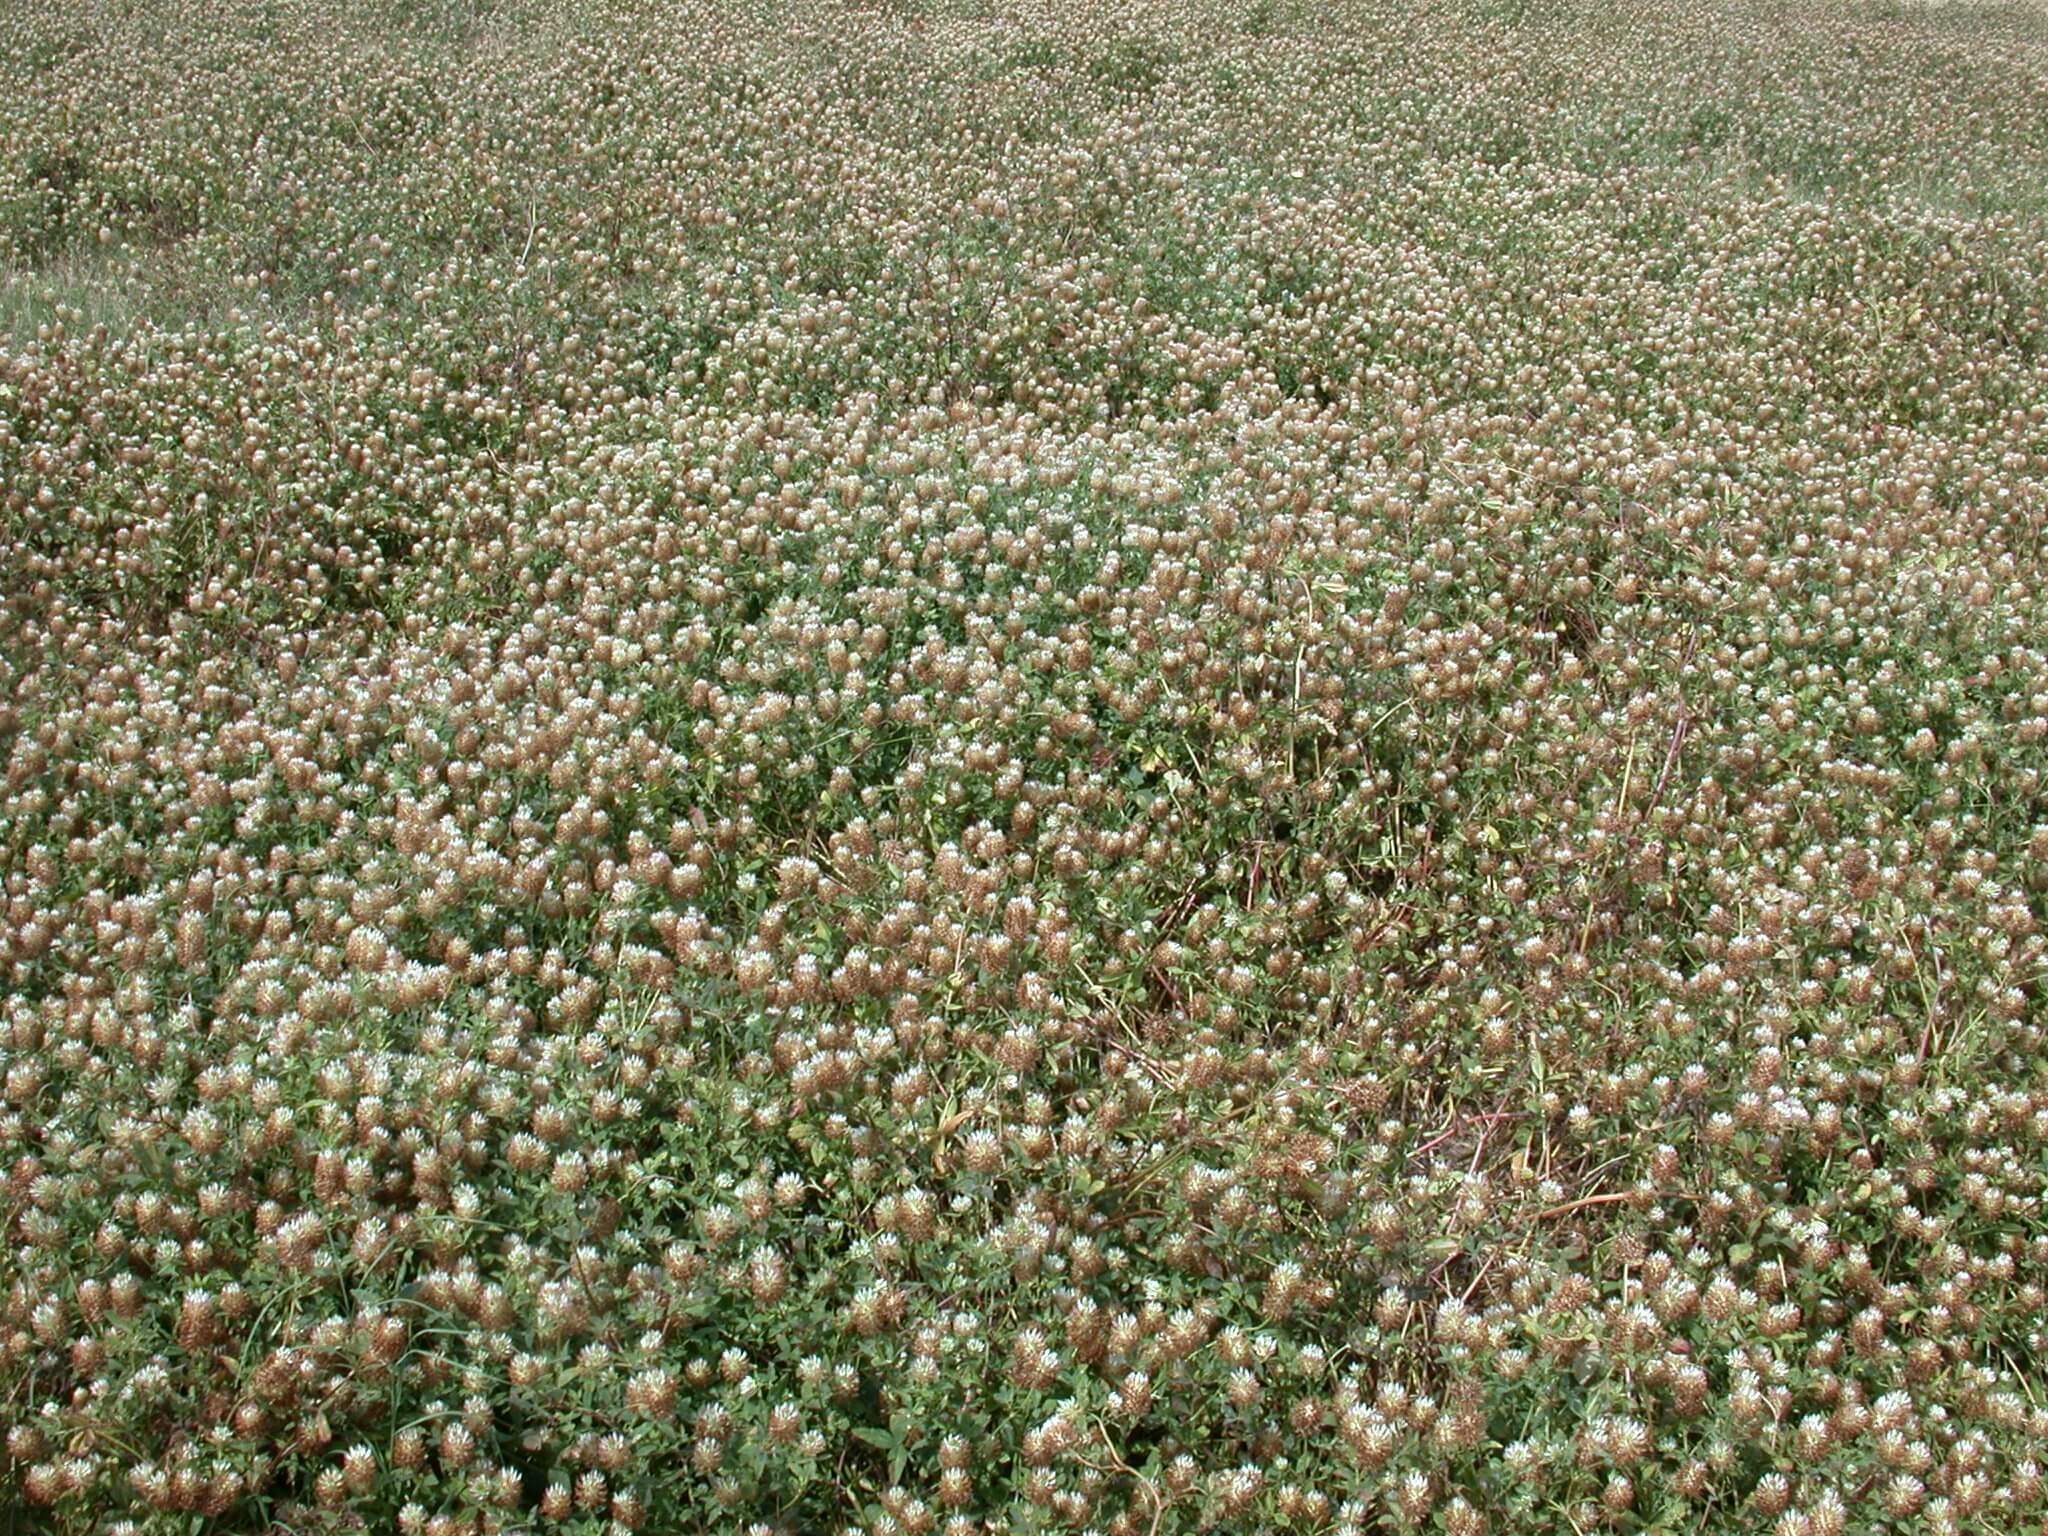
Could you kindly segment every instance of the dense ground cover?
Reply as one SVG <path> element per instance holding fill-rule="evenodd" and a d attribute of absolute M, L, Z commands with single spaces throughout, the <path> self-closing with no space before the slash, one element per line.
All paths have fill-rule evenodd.
<path fill-rule="evenodd" d="M 1199 1532 L 2003 1532 L 2043 1527 L 2048 1069 L 2041 1021 L 2048 828 L 2048 29 L 2030 8 L 1521 0 L 823 5 L 14 3 L 0 10 L 0 1389 L 0 1511 L 49 1531 Z"/>

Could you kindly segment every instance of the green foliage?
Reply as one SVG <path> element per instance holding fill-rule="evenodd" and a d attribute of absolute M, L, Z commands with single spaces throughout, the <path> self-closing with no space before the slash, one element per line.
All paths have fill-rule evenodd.
<path fill-rule="evenodd" d="M 1345 4 L 690 6 L 149 0 L 123 9 L 15 6 L 0 41 L 0 1512 L 11 1529 L 72 1533 L 979 1532 L 2016 1532 L 2042 1523 L 2048 855 L 2042 44 L 2016 17 L 1859 5 Z"/>

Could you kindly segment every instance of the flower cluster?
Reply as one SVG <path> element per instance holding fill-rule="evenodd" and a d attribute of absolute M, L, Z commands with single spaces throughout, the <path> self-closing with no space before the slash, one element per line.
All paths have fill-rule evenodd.
<path fill-rule="evenodd" d="M 0 63 L 0 1498 L 49 1531 L 988 1533 L 1732 1531 L 2014 1533 L 2048 1520 L 2048 1038 L 2048 139 L 2048 36 L 2024 8 L 1524 0 L 1177 0 L 716 4 L 144 0 L 11 8 Z"/>

